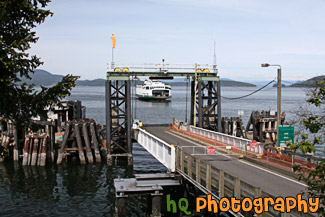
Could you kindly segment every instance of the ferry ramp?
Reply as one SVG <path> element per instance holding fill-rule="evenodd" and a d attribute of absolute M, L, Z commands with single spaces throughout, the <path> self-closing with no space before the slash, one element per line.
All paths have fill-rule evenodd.
<path fill-rule="evenodd" d="M 207 154 L 207 147 L 201 143 L 177 134 L 167 126 L 149 126 L 138 130 L 136 137 L 139 143 L 151 154 L 173 172 L 177 172 L 187 179 L 204 192 L 208 194 L 210 193 L 217 198 L 234 196 L 237 198 L 249 197 L 253 198 L 260 197 L 296 197 L 296 195 L 306 191 L 307 185 L 290 176 L 277 172 L 238 158 L 239 154 L 233 155 L 224 151 L 222 152 L 217 149 L 215 153 L 211 155 Z M 231 145 L 237 145 L 240 143 L 244 147 L 246 141 L 232 141 L 228 140 Z M 279 213 L 273 210 L 275 212 L 264 213 L 263 216 L 278 216 Z M 288 213 L 282 213 L 281 216 L 301 216 L 300 214 Z M 226 137 L 223 142 L 228 142 Z M 312 216 L 309 213 L 305 216 Z M 259 154 L 258 146 L 256 150 Z"/>

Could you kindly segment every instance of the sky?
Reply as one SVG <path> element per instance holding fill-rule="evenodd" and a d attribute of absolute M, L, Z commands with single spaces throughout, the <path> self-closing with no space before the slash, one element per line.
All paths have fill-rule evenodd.
<path fill-rule="evenodd" d="M 35 29 L 39 38 L 38 42 L 32 46 L 30 53 L 39 56 L 44 63 L 40 68 L 48 71 L 53 74 L 70 74 L 79 75 L 83 79 L 105 78 L 108 63 L 112 61 L 112 48 L 111 33 L 116 35 L 116 47 L 114 51 L 114 62 L 139 64 L 150 63 L 161 63 L 163 58 L 168 64 L 213 64 L 214 40 L 216 44 L 217 67 L 221 78 L 227 78 L 242 81 L 262 81 L 273 80 L 277 76 L 275 67 L 262 68 L 261 63 L 279 64 L 282 68 L 282 80 L 304 80 L 319 75 L 325 75 L 325 0 L 91 0 L 55 0 L 47 6 L 54 13 L 53 17 L 48 17 L 45 22 Z"/>

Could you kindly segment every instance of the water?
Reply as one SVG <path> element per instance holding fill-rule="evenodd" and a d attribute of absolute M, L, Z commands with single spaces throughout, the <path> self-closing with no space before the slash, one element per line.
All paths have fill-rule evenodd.
<path fill-rule="evenodd" d="M 144 123 L 151 124 L 171 123 L 171 117 L 174 117 L 179 120 L 185 121 L 186 103 L 186 86 L 172 86 L 172 100 L 165 102 L 152 102 L 136 100 L 132 97 L 132 102 L 133 106 L 132 111 L 134 117 L 143 121 Z M 253 110 L 263 111 L 264 110 L 277 110 L 277 88 L 269 88 L 243 99 L 233 100 L 223 99 L 221 100 L 222 110 L 222 116 L 227 116 L 231 117 L 238 116 L 238 109 L 244 110 L 243 123 L 246 125 L 250 115 Z M 95 119 L 97 123 L 105 124 L 105 87 L 77 87 L 73 89 L 73 94 L 68 98 L 72 100 L 81 100 L 83 105 L 87 107 L 87 117 Z M 296 112 L 300 105 L 305 104 L 306 94 L 306 90 L 302 88 L 282 88 L 282 111 L 286 111 L 286 120 L 290 120 L 294 118 Z M 221 91 L 222 96 L 231 98 L 246 95 L 257 89 L 253 87 L 223 87 Z M 187 99 L 188 104 L 187 109 L 189 115 L 190 104 L 189 95 Z"/>
<path fill-rule="evenodd" d="M 167 171 L 162 165 L 137 144 L 134 143 L 134 168 L 120 166 L 109 168 L 105 164 L 87 165 L 83 166 L 76 163 L 61 166 L 49 165 L 43 168 L 26 168 L 12 163 L 8 164 L 0 164 L 0 216 L 73 216 L 113 216 L 114 210 L 115 195 L 113 183 L 113 178 L 124 177 L 132 177 L 137 173 L 150 173 L 163 172 Z M 186 108 L 186 87 L 173 87 L 172 92 L 173 96 L 170 102 L 146 102 L 132 99 L 132 104 L 137 106 L 136 110 L 133 109 L 133 115 L 147 124 L 170 123 L 172 115 L 179 120 L 185 120 Z M 276 88 L 270 88 L 242 100 L 230 100 L 222 99 L 222 116 L 237 116 L 237 109 L 244 110 L 243 122 L 245 126 L 252 110 L 276 110 Z M 104 87 L 75 87 L 69 100 L 81 100 L 83 105 L 87 107 L 87 117 L 95 119 L 97 123 L 105 124 L 105 108 Z M 305 104 L 305 90 L 298 88 L 282 88 L 282 110 L 287 112 L 286 120 L 295 119 L 295 113 L 299 106 Z M 143 196 L 133 196 L 128 199 L 128 212 L 130 216 L 143 216 L 146 211 L 147 198 Z M 252 92 L 256 88 L 234 87 L 222 88 L 222 96 L 229 97 L 238 97 Z M 175 194 L 179 189 L 168 189 Z M 320 146 L 319 151 L 323 151 Z"/>

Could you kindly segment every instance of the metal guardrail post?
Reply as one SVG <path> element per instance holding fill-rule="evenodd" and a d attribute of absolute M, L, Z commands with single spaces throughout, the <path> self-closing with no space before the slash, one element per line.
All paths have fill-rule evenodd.
<path fill-rule="evenodd" d="M 262 197 L 262 189 L 258 187 L 255 187 L 254 190 L 254 198 L 257 198 Z M 258 214 L 257 217 L 262 217 L 263 215 L 262 214 Z"/>
<path fill-rule="evenodd" d="M 181 150 L 181 170 L 184 174 L 184 167 L 185 161 L 184 163 L 185 159 L 185 155 L 184 151 Z"/>
<path fill-rule="evenodd" d="M 200 165 L 200 159 L 197 159 L 196 157 L 196 181 L 200 184 L 201 184 L 201 180 Z"/>
<path fill-rule="evenodd" d="M 177 145 L 176 150 L 176 169 L 179 169 L 180 167 L 180 149 Z"/>
<path fill-rule="evenodd" d="M 192 169 L 192 156 L 190 155 L 188 155 L 188 176 L 191 178 L 193 178 Z"/>
<path fill-rule="evenodd" d="M 224 197 L 224 172 L 225 171 L 221 170 L 219 172 L 219 195 L 220 199 L 222 197 Z"/>
<path fill-rule="evenodd" d="M 262 189 L 258 187 L 257 186 L 254 190 L 254 197 L 257 198 L 261 197 L 262 195 Z"/>
<path fill-rule="evenodd" d="M 239 178 L 235 178 L 234 181 L 234 196 L 236 199 L 240 199 L 241 197 L 240 183 L 240 179 Z"/>
<path fill-rule="evenodd" d="M 206 187 L 210 192 L 211 190 L 211 164 L 207 164 L 206 173 Z"/>

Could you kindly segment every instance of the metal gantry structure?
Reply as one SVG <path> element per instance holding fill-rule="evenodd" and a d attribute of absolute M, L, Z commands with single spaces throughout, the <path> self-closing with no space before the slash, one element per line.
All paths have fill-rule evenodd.
<path fill-rule="evenodd" d="M 135 77 L 147 76 L 151 79 L 155 79 L 159 80 L 170 79 L 176 77 L 182 77 L 191 78 L 191 99 L 190 124 L 207 129 L 221 132 L 221 112 L 220 89 L 220 80 L 215 65 L 199 64 L 191 65 L 171 64 L 145 64 L 141 65 L 133 64 L 116 64 L 112 63 L 108 70 L 105 90 L 106 110 L 106 140 L 107 158 L 108 164 L 112 164 L 112 157 L 124 156 L 128 158 L 128 163 L 132 165 L 132 131 L 131 86 L 131 79 Z"/>

